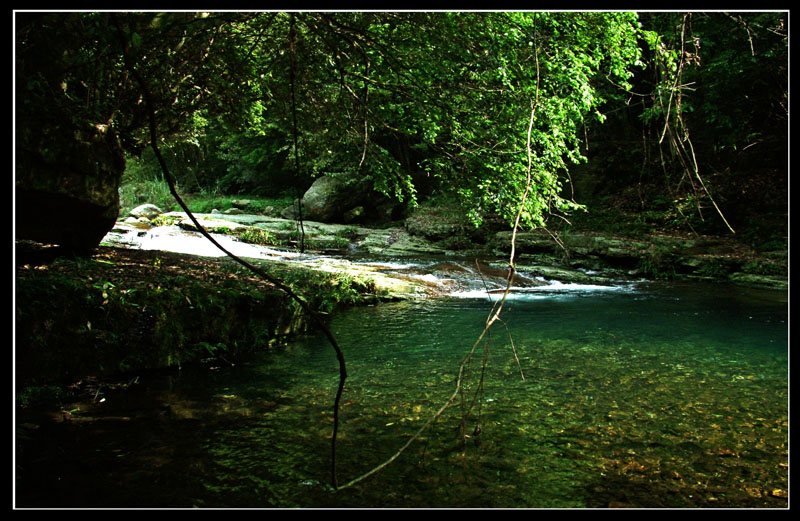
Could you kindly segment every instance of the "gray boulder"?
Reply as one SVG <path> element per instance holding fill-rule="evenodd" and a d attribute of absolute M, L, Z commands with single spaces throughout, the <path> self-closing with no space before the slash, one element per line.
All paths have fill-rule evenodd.
<path fill-rule="evenodd" d="M 261 212 L 261 215 L 272 217 L 278 217 L 280 214 L 278 210 L 273 206 L 270 205 L 263 208 Z"/>
<path fill-rule="evenodd" d="M 316 179 L 304 195 L 302 200 L 304 217 L 309 220 L 324 222 L 332 222 L 340 218 L 348 211 L 360 205 L 367 195 L 364 185 L 357 182 L 349 182 L 345 177 L 325 175 Z"/>
<path fill-rule="evenodd" d="M 236 199 L 238 200 L 233 200 L 229 203 L 235 208 L 237 208 L 243 211 L 243 213 L 251 212 L 252 213 L 255 209 L 254 205 L 254 201 L 247 199 Z"/>
<path fill-rule="evenodd" d="M 438 241 L 459 235 L 464 227 L 462 222 L 463 218 L 450 209 L 441 209 L 431 206 L 417 207 L 406 220 L 405 225 L 409 233 L 416 236 L 420 236 L 433 241 Z"/>
<path fill-rule="evenodd" d="M 130 211 L 129 215 L 136 218 L 143 218 L 151 220 L 158 216 L 164 212 L 160 208 L 152 204 L 146 203 L 135 208 Z"/>
<path fill-rule="evenodd" d="M 298 202 L 296 198 L 292 204 L 284 208 L 280 213 L 280 217 L 286 219 L 291 220 L 295 220 L 299 218 L 298 206 Z M 306 218 L 304 209 L 304 218 Z"/>

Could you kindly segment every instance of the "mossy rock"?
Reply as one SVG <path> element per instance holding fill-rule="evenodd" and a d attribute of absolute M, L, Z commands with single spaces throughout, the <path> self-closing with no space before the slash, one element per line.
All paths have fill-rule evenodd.
<path fill-rule="evenodd" d="M 66 380 L 89 374 L 122 372 L 179 366 L 197 360 L 199 344 L 237 345 L 241 350 L 255 350 L 266 347 L 273 340 L 296 333 L 304 328 L 304 322 L 297 308 L 288 304 L 286 295 L 276 290 L 269 292 L 243 292 L 229 288 L 215 288 L 192 282 L 183 283 L 179 288 L 145 287 L 126 293 L 120 288 L 113 288 L 60 277 L 22 277 L 17 282 L 16 325 L 17 375 L 20 382 Z"/>
<path fill-rule="evenodd" d="M 755 287 L 788 290 L 788 279 L 779 277 L 749 273 L 735 273 L 730 276 L 730 281 L 740 285 Z"/>

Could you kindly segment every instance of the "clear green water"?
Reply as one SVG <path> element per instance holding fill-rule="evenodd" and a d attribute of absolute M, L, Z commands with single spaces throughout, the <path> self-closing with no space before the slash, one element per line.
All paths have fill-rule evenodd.
<path fill-rule="evenodd" d="M 468 367 L 465 397 L 472 398 L 485 352 L 487 360 L 484 384 L 467 425 L 469 438 L 459 437 L 462 406 L 451 407 L 401 457 L 380 472 L 350 488 L 334 491 L 329 487 L 332 404 L 339 373 L 334 354 L 323 338 L 313 335 L 235 367 L 198 369 L 143 379 L 132 390 L 114 395 L 81 417 L 26 433 L 17 456 L 17 506 L 178 507 L 504 507 L 508 508 L 701 507 L 787 508 L 788 484 L 788 309 L 786 293 L 694 284 L 690 285 L 645 285 L 619 291 L 572 291 L 515 298 L 506 303 L 503 319 Z M 453 392 L 457 367 L 481 330 L 489 309 L 484 299 L 442 299 L 345 310 L 330 323 L 345 352 L 349 375 L 342 404 L 337 474 L 342 485 L 393 455 Z"/>

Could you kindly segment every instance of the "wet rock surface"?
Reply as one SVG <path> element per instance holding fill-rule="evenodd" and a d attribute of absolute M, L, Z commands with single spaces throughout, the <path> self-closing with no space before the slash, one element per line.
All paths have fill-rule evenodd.
<path fill-rule="evenodd" d="M 537 265 L 546 276 L 572 281 L 585 278 L 585 271 L 602 271 L 618 276 L 653 278 L 682 278 L 726 281 L 743 285 L 783 289 L 788 287 L 787 252 L 774 252 L 770 255 L 760 255 L 739 243 L 722 238 L 652 235 L 633 238 L 571 232 L 555 238 L 546 231 L 518 232 L 516 239 L 517 264 Z M 209 231 L 222 231 L 241 235 L 253 230 L 267 234 L 272 245 L 290 249 L 299 247 L 301 232 L 307 251 L 339 255 L 374 255 L 382 257 L 429 257 L 494 259 L 505 263 L 510 250 L 511 231 L 494 232 L 486 243 L 470 243 L 467 248 L 452 249 L 446 241 L 436 240 L 443 228 L 437 224 L 431 233 L 424 233 L 419 229 L 423 220 L 409 218 L 404 226 L 377 228 L 351 224 L 337 224 L 306 220 L 302 224 L 302 233 L 298 221 L 264 215 L 195 214 L 200 223 Z M 183 212 L 171 212 L 162 215 L 181 228 L 195 230 L 195 226 Z M 126 224 L 118 222 L 116 231 L 124 233 Z M 445 223 L 448 231 L 453 223 Z"/>

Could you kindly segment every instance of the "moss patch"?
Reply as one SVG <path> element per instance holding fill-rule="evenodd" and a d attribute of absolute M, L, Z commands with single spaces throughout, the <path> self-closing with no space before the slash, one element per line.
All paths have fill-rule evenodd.
<path fill-rule="evenodd" d="M 221 355 L 233 359 L 305 330 L 307 321 L 298 305 L 281 291 L 229 260 L 211 259 L 161 252 L 102 247 L 90 258 L 61 257 L 56 249 L 30 243 L 20 244 L 16 248 L 17 258 L 15 296 L 15 346 L 17 383 L 21 386 L 40 386 L 55 382 L 64 382 L 90 374 L 113 373 L 178 366 L 211 356 Z M 303 295 L 310 295 L 309 304 L 326 313 L 343 304 L 357 304 L 374 288 L 360 280 L 323 273 L 312 273 L 280 267 L 279 277 Z"/>

